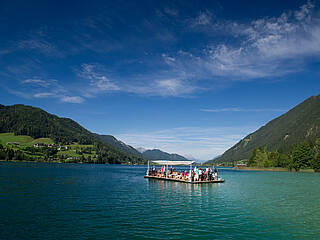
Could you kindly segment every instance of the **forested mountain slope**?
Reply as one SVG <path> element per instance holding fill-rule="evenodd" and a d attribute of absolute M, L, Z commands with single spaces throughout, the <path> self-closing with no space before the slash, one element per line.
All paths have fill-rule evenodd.
<path fill-rule="evenodd" d="M 110 135 L 103 135 L 95 134 L 101 141 L 109 144 L 120 150 L 129 154 L 135 155 L 141 157 L 142 157 L 142 154 L 134 148 L 132 146 L 128 145 L 121 141 L 115 138 L 114 136 Z"/>
<path fill-rule="evenodd" d="M 257 147 L 271 151 L 278 150 L 285 153 L 292 149 L 293 145 L 301 142 L 308 141 L 313 142 L 320 137 L 320 95 L 316 96 L 312 96 L 286 113 L 268 123 L 256 131 L 250 134 L 229 149 L 221 156 L 207 163 L 216 162 L 230 162 L 244 159 L 248 159 L 251 155 L 254 149 L 259 148 Z"/>

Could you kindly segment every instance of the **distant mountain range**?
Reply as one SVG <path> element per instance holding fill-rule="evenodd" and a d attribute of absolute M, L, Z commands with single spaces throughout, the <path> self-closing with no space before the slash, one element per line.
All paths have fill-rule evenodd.
<path fill-rule="evenodd" d="M 39 108 L 20 104 L 9 106 L 0 105 L 0 133 L 12 132 L 16 135 L 26 135 L 36 139 L 39 138 L 51 138 L 54 142 L 64 144 L 75 142 L 82 144 L 104 144 L 108 149 L 111 152 L 118 156 L 123 155 L 127 160 L 131 158 L 130 156 L 138 159 L 141 158 L 151 160 L 159 159 L 182 160 L 187 160 L 184 157 L 177 154 L 170 154 L 157 149 L 150 150 L 144 149 L 139 149 L 140 151 L 120 141 L 111 135 L 101 135 L 92 133 L 71 119 L 67 118 L 62 118 L 52 114 L 50 114 Z"/>
<path fill-rule="evenodd" d="M 158 149 L 154 149 L 148 150 L 150 149 L 141 148 L 141 147 L 136 149 L 129 145 L 128 145 L 112 136 L 113 135 L 103 135 L 95 134 L 100 140 L 115 147 L 116 148 L 129 154 L 133 154 L 133 155 L 141 157 L 148 160 L 157 160 L 161 159 L 172 160 L 189 160 L 184 157 L 180 155 L 176 154 L 172 154 L 162 151 Z"/>
<path fill-rule="evenodd" d="M 151 150 L 147 150 L 142 153 L 143 158 L 150 160 L 157 160 L 161 159 L 170 160 L 189 160 L 184 157 L 180 155 L 176 154 L 170 154 L 166 152 L 164 152 L 158 149 L 153 149 Z"/>
<path fill-rule="evenodd" d="M 286 113 L 269 122 L 264 126 L 244 138 L 228 150 L 221 156 L 207 162 L 207 163 L 220 162 L 231 162 L 249 158 L 251 155 L 254 149 L 259 147 L 268 151 L 278 150 L 285 153 L 292 149 L 293 145 L 304 141 L 313 142 L 320 137 L 320 95 L 316 96 L 312 96 Z"/>

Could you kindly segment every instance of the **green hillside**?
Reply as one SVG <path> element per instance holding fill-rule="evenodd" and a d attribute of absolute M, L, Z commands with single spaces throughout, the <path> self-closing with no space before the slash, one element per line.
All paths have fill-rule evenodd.
<path fill-rule="evenodd" d="M 48 138 L 43 138 L 33 139 L 32 137 L 24 135 L 14 135 L 14 133 L 0 133 L 0 144 L 5 145 L 7 145 L 11 143 L 14 143 L 25 146 L 32 146 L 37 143 L 52 144 L 55 142 L 52 139 Z"/>
<path fill-rule="evenodd" d="M 54 142 L 71 143 L 76 141 L 85 144 L 90 144 L 94 143 L 95 139 L 92 133 L 87 130 L 74 121 L 68 118 L 61 118 L 55 115 L 48 113 L 41 109 L 20 104 L 9 106 L 0 105 L 0 132 L 12 132 L 16 135 L 26 135 L 35 138 L 51 138 Z"/>
<path fill-rule="evenodd" d="M 0 144 L 5 145 L 8 143 L 13 143 L 15 142 L 21 144 L 30 144 L 30 143 L 35 140 L 32 137 L 23 135 L 17 136 L 14 135 L 14 133 L 0 133 Z"/>
<path fill-rule="evenodd" d="M 268 123 L 253 133 L 250 134 L 229 149 L 221 156 L 207 163 L 218 162 L 232 162 L 250 158 L 255 148 L 260 148 L 266 151 L 278 151 L 282 153 L 286 153 L 290 152 L 295 144 L 303 142 L 307 142 L 314 143 L 320 136 L 320 95 L 316 96 L 312 96 L 286 113 Z"/>
<path fill-rule="evenodd" d="M 136 155 L 134 156 L 142 157 L 141 153 L 131 146 L 126 144 L 121 141 L 120 141 L 113 136 L 111 135 L 103 135 L 95 134 L 101 141 L 111 145 L 120 150 L 129 154 Z"/>
<path fill-rule="evenodd" d="M 132 155 L 124 152 L 103 141 L 71 119 L 65 118 L 61 118 L 55 115 L 47 113 L 43 110 L 30 106 L 20 105 L 6 106 L 0 104 L 0 160 L 3 159 L 11 160 L 12 158 L 20 160 L 41 161 L 59 161 L 72 160 L 72 162 L 105 163 L 129 163 L 133 164 L 146 162 L 141 157 Z M 50 144 L 55 143 L 56 147 L 45 146 L 40 148 L 33 147 L 34 143 Z M 62 153 L 58 150 L 58 146 L 66 146 L 67 150 Z M 6 144 L 9 142 L 14 144 Z"/>

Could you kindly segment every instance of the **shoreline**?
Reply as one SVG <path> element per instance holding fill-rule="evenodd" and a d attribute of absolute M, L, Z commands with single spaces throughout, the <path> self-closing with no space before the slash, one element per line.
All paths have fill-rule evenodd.
<path fill-rule="evenodd" d="M 295 170 L 290 170 L 286 168 L 262 168 L 246 167 L 237 168 L 239 167 L 234 167 L 231 169 L 235 170 L 250 171 L 261 171 L 278 172 L 296 172 Z M 299 169 L 301 170 L 297 172 L 302 172 L 314 173 L 316 172 L 312 169 Z"/>
<path fill-rule="evenodd" d="M 143 166 L 146 164 L 119 164 L 101 163 L 96 163 L 78 162 L 69 162 L 51 161 L 39 161 L 21 160 L 6 160 L 0 159 L 0 162 L 18 162 L 25 163 L 48 163 L 65 164 L 88 164 L 111 165 L 120 165 L 137 166 Z"/>

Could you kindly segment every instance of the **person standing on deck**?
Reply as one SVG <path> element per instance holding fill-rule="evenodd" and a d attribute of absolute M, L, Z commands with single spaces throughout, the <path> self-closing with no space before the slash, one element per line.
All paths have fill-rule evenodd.
<path fill-rule="evenodd" d="M 206 176 L 206 180 L 210 179 L 209 178 L 209 169 L 210 168 L 206 167 L 206 172 L 205 170 Z"/>
<path fill-rule="evenodd" d="M 217 168 L 214 168 L 214 176 L 215 180 L 218 180 L 218 173 Z"/>
<path fill-rule="evenodd" d="M 195 167 L 195 181 L 199 181 L 199 172 L 198 168 Z"/>

